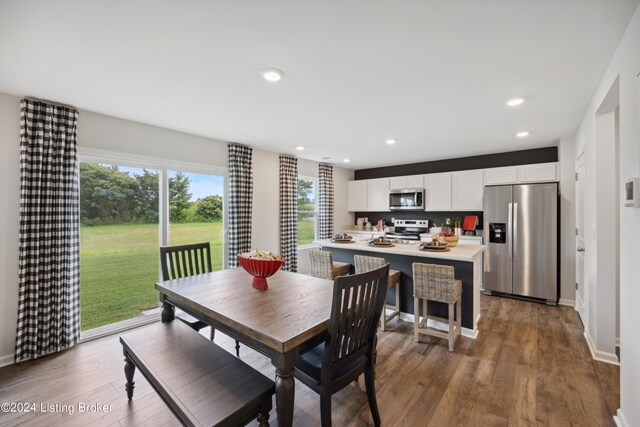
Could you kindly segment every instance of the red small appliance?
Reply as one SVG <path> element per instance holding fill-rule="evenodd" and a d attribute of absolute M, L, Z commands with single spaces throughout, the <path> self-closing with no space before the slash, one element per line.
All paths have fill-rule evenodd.
<path fill-rule="evenodd" d="M 478 217 L 474 215 L 469 215 L 464 217 L 462 228 L 464 234 L 468 234 L 475 235 L 475 232 L 478 220 Z"/>

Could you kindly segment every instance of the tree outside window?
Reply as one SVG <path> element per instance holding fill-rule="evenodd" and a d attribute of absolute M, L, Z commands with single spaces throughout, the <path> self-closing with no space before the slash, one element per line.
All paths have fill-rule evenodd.
<path fill-rule="evenodd" d="M 316 239 L 317 207 L 316 189 L 317 187 L 317 179 L 311 177 L 299 176 L 298 181 L 297 207 L 298 211 L 298 237 L 297 242 L 298 246 L 310 244 Z"/>

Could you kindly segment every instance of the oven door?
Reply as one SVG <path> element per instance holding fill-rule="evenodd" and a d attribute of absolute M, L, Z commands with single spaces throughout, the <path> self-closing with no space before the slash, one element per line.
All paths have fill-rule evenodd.
<path fill-rule="evenodd" d="M 389 210 L 424 210 L 424 189 L 408 189 L 406 190 L 392 190 L 389 195 Z"/>

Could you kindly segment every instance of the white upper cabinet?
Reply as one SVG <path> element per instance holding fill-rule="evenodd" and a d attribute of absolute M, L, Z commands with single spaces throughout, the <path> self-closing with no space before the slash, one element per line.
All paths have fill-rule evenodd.
<path fill-rule="evenodd" d="M 517 169 L 517 176 L 518 182 L 522 182 L 553 181 L 557 181 L 557 163 L 545 163 L 541 164 L 534 164 L 518 166 Z"/>
<path fill-rule="evenodd" d="M 452 207 L 452 173 L 438 173 L 436 174 L 432 174 L 424 175 L 424 185 L 426 189 L 426 200 L 425 211 L 449 211 Z"/>
<path fill-rule="evenodd" d="M 483 170 L 473 170 L 467 171 L 454 172 L 452 176 L 452 210 L 460 210 L 479 211 L 483 209 L 484 177 Z"/>
<path fill-rule="evenodd" d="M 359 180 L 357 181 L 349 181 L 347 190 L 348 200 L 347 205 L 348 211 L 353 212 L 362 212 L 368 210 L 367 199 L 367 180 Z"/>
<path fill-rule="evenodd" d="M 368 211 L 389 211 L 389 202 L 390 178 L 378 178 L 367 180 L 367 201 Z"/>
<path fill-rule="evenodd" d="M 487 169 L 484 170 L 484 185 L 510 184 L 517 183 L 517 169 L 516 165 L 511 167 L 503 167 Z"/>
<path fill-rule="evenodd" d="M 389 189 L 392 190 L 406 189 L 408 188 L 415 189 L 420 189 L 425 187 L 423 180 L 423 175 L 413 175 L 411 176 L 407 176 L 393 177 L 389 178 Z"/>

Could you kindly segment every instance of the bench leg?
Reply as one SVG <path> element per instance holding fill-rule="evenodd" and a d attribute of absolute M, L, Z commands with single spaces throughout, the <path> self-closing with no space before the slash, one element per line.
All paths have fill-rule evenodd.
<path fill-rule="evenodd" d="M 128 399 L 131 400 L 133 395 L 133 393 L 135 386 L 135 382 L 133 381 L 135 370 L 135 365 L 126 351 L 123 351 L 125 358 L 124 360 L 125 362 L 124 370 L 126 379 L 125 391 L 126 389 Z"/>
<path fill-rule="evenodd" d="M 272 401 L 270 395 L 269 398 L 263 401 L 260 412 L 257 418 L 258 423 L 258 427 L 270 427 L 269 420 L 270 416 L 270 412 L 272 408 Z"/>

